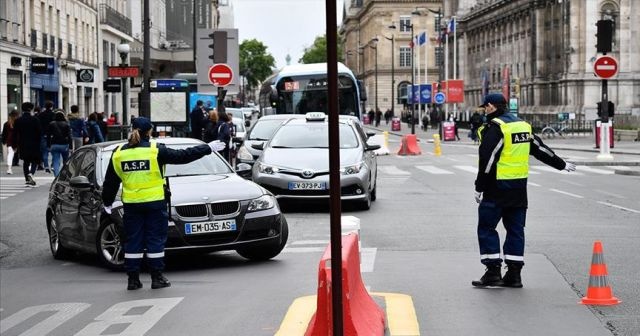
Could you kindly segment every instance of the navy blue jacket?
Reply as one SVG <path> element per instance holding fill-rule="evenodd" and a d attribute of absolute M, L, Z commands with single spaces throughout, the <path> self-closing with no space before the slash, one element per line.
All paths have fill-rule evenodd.
<path fill-rule="evenodd" d="M 157 142 L 158 154 L 157 158 L 159 166 L 162 167 L 166 164 L 185 164 L 199 159 L 211 153 L 211 148 L 206 144 L 199 145 L 184 149 L 179 150 L 168 148 L 163 144 Z M 113 203 L 120 187 L 121 181 L 120 177 L 116 174 L 111 156 L 106 174 L 102 192 L 103 205 L 107 206 L 111 206 Z M 141 147 L 150 147 L 149 139 L 143 139 L 138 146 Z M 121 150 L 125 150 L 130 147 L 126 143 Z"/>

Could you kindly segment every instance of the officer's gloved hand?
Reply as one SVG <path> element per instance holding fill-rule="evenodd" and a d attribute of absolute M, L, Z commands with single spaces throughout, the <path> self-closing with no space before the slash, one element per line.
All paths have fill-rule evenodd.
<path fill-rule="evenodd" d="M 104 206 L 104 210 L 106 213 L 110 215 L 112 212 L 112 206 Z"/>
<path fill-rule="evenodd" d="M 223 150 L 226 146 L 226 144 L 217 140 L 213 141 L 208 143 L 208 144 L 212 151 L 213 152 L 217 152 Z"/>
<path fill-rule="evenodd" d="M 568 162 L 565 163 L 565 168 L 563 170 L 570 172 L 572 172 L 576 170 L 576 165 L 572 163 Z"/>
<path fill-rule="evenodd" d="M 475 191 L 474 194 L 475 199 L 478 204 L 481 203 L 483 197 L 483 193 L 481 192 Z"/>

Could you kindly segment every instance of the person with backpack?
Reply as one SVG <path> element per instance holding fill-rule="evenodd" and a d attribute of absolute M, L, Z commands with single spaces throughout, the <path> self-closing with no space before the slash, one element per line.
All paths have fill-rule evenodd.
<path fill-rule="evenodd" d="M 68 161 L 69 156 L 69 152 L 73 145 L 73 142 L 71 129 L 68 123 L 63 110 L 56 110 L 53 121 L 48 125 L 47 133 L 47 143 L 52 156 L 52 165 L 54 176 L 58 176 L 62 165 Z"/>
<path fill-rule="evenodd" d="M 73 105 L 69 108 L 71 112 L 68 117 L 69 119 L 69 125 L 71 129 L 72 135 L 72 139 L 73 145 L 71 149 L 74 151 L 80 148 L 84 143 L 84 139 L 88 137 L 86 121 L 79 115 L 79 110 L 77 105 Z"/>
<path fill-rule="evenodd" d="M 105 142 L 98 120 L 99 117 L 98 114 L 94 112 L 94 113 L 90 114 L 88 120 L 88 136 L 89 138 L 88 143 L 90 144 Z"/>
<path fill-rule="evenodd" d="M 40 123 L 40 128 L 42 131 L 41 138 L 40 147 L 42 158 L 41 160 L 43 167 L 47 173 L 51 173 L 49 162 L 49 149 L 47 145 L 46 138 L 46 131 L 50 122 L 52 122 L 54 117 L 53 107 L 54 105 L 52 101 L 46 101 L 44 111 L 39 112 L 36 116 Z"/>
<path fill-rule="evenodd" d="M 12 135 L 14 127 L 15 121 L 18 118 L 19 114 L 17 110 L 14 110 L 9 113 L 9 118 L 4 124 L 2 130 L 2 144 L 6 146 L 7 152 L 6 162 L 7 166 L 7 174 L 13 174 L 12 169 L 13 160 L 14 160 L 13 137 Z"/>

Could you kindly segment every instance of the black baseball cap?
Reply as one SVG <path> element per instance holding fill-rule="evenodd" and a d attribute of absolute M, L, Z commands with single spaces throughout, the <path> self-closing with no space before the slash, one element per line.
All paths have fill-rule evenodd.
<path fill-rule="evenodd" d="M 485 96 L 482 106 L 481 104 L 479 107 L 485 107 L 490 103 L 493 105 L 501 104 L 505 104 L 507 103 L 505 98 L 504 97 L 501 93 L 493 93 Z"/>
<path fill-rule="evenodd" d="M 148 131 L 152 129 L 153 127 L 152 123 L 151 123 L 150 119 L 149 119 L 145 117 L 136 117 L 132 122 L 132 126 L 134 129 L 138 129 L 143 133 Z"/>

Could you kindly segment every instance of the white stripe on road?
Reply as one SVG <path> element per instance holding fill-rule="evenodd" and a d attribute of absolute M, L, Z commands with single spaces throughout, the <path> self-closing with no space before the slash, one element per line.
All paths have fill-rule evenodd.
<path fill-rule="evenodd" d="M 378 169 L 382 171 L 383 174 L 394 175 L 410 175 L 411 173 L 400 169 L 393 165 L 380 165 L 379 164 Z"/>
<path fill-rule="evenodd" d="M 374 270 L 375 261 L 377 250 L 377 248 L 361 248 L 360 252 L 361 262 L 360 260 L 361 268 L 361 273 L 368 272 L 373 272 Z"/>
<path fill-rule="evenodd" d="M 531 166 L 531 168 L 547 172 L 551 172 L 561 174 L 581 175 L 585 175 L 581 173 L 576 171 L 572 172 L 568 172 L 563 170 L 558 170 L 554 168 L 546 166 Z M 579 167 L 578 170 L 580 169 Z"/>
<path fill-rule="evenodd" d="M 598 201 L 599 204 L 603 204 L 604 205 L 622 210 L 640 214 L 640 211 L 624 207 L 620 206 L 610 203 L 606 202 Z"/>
<path fill-rule="evenodd" d="M 419 165 L 421 166 L 416 166 L 416 168 L 432 174 L 454 174 L 453 172 L 438 168 L 434 166 L 426 165 Z"/>
<path fill-rule="evenodd" d="M 594 190 L 596 191 L 606 195 L 622 199 L 623 199 L 626 197 L 616 194 L 601 190 L 597 189 Z"/>
<path fill-rule="evenodd" d="M 582 196 L 578 195 L 563 191 L 556 189 L 555 189 L 552 188 L 548 190 L 555 192 L 569 196 L 577 198 L 585 198 Z"/>
<path fill-rule="evenodd" d="M 325 245 L 330 243 L 330 241 L 328 240 L 302 240 L 298 241 L 295 241 L 290 244 L 292 245 Z"/>
<path fill-rule="evenodd" d="M 54 177 L 52 176 L 36 176 L 33 178 L 37 181 L 53 181 Z M 0 181 L 5 180 L 11 181 L 16 180 L 20 180 L 24 181 L 25 180 L 24 177 L 0 177 Z"/>
<path fill-rule="evenodd" d="M 477 167 L 469 166 L 462 166 L 456 165 L 454 167 L 460 170 L 461 170 L 475 174 L 477 174 L 478 170 Z"/>
<path fill-rule="evenodd" d="M 326 247 L 285 247 L 283 250 L 284 253 L 303 253 L 320 252 L 324 252 L 325 248 Z"/>
<path fill-rule="evenodd" d="M 536 187 L 540 187 L 540 185 L 536 183 L 530 182 L 528 182 L 528 186 L 529 185 Z"/>
<path fill-rule="evenodd" d="M 584 187 L 584 185 L 579 183 L 567 180 L 563 180 L 565 179 L 561 180 L 562 182 L 576 186 L 583 187 Z"/>
<path fill-rule="evenodd" d="M 594 173 L 608 175 L 614 174 L 616 172 L 613 170 L 607 170 L 595 168 L 593 168 L 586 166 L 580 166 L 576 169 L 580 171 L 581 171 Z"/>

